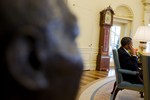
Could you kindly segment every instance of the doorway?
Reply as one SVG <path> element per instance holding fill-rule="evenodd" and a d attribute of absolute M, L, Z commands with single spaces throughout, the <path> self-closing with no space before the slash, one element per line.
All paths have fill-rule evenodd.
<path fill-rule="evenodd" d="M 112 50 L 114 49 L 118 49 L 119 47 L 120 40 L 121 26 L 117 26 L 115 25 L 111 27 L 110 36 L 109 50 L 109 55 L 112 59 Z"/>
<path fill-rule="evenodd" d="M 110 33 L 109 46 L 109 50 L 110 62 L 110 66 L 113 67 L 114 65 L 113 57 L 112 50 L 114 49 L 118 49 L 120 46 L 120 39 L 125 36 L 128 36 L 126 26 L 128 25 L 124 23 L 114 22 L 113 26 L 111 28 Z"/>

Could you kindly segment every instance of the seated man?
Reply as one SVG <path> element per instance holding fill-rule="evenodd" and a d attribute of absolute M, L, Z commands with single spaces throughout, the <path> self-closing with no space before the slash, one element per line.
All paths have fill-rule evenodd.
<path fill-rule="evenodd" d="M 66 6 L 63 0 L 0 0 L 0 62 L 0 69 L 1 85 L 0 92 L 1 90 L 0 99 L 3 100 L 75 100 L 76 95 L 78 90 L 83 67 L 82 60 L 79 53 L 75 40 L 78 34 L 77 22 L 75 16 L 71 14 L 69 10 Z"/>
<path fill-rule="evenodd" d="M 119 59 L 121 68 L 124 69 L 126 69 L 134 71 L 139 71 L 138 66 L 138 58 L 137 58 L 135 49 L 133 47 L 132 43 L 132 39 L 129 37 L 125 37 L 123 38 L 122 38 L 121 42 L 121 46 L 118 50 Z M 137 83 L 142 84 L 142 82 L 141 78 L 137 75 L 133 75 L 123 74 L 123 80 L 126 81 L 133 83 Z"/>

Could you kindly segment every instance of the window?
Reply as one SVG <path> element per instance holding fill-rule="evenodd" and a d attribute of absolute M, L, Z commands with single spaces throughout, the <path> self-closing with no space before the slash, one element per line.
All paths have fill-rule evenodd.
<path fill-rule="evenodd" d="M 112 49 L 118 49 L 119 47 L 119 43 L 120 41 L 119 42 L 120 38 L 121 27 L 119 26 L 112 26 L 111 29 L 110 36 L 110 40 L 109 53 L 110 57 L 112 57 Z"/>

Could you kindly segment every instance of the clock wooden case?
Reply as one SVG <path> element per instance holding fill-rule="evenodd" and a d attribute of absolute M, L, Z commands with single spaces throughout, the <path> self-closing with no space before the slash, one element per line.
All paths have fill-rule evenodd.
<path fill-rule="evenodd" d="M 104 70 L 108 71 L 109 69 L 110 58 L 109 55 L 109 43 L 110 29 L 113 23 L 113 18 L 114 12 L 110 6 L 108 7 L 106 8 L 108 9 L 104 9 L 104 10 L 100 12 L 100 31 L 99 44 L 99 48 L 97 58 L 96 70 Z"/>

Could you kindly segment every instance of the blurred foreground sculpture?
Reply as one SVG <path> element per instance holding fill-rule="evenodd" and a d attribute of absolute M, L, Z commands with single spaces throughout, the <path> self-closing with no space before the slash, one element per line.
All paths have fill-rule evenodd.
<path fill-rule="evenodd" d="M 82 61 L 77 48 L 75 41 L 75 39 L 78 34 L 78 28 L 76 23 L 76 19 L 70 12 L 66 6 L 63 0 L 1 0 L 0 3 L 0 64 L 1 90 L 0 99 L 5 100 L 74 100 L 78 90 L 80 78 L 82 73 Z"/>

